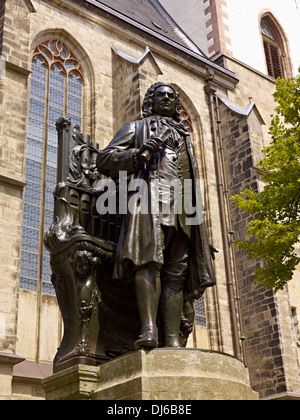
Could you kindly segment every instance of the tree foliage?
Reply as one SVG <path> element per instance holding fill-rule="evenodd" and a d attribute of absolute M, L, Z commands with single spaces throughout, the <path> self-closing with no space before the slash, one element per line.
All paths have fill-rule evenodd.
<path fill-rule="evenodd" d="M 270 130 L 272 141 L 269 147 L 264 148 L 263 152 L 265 156 L 258 166 L 262 174 L 261 179 L 265 185 L 263 191 L 258 193 L 248 189 L 234 197 L 235 205 L 255 217 L 249 224 L 248 234 L 249 240 L 237 242 L 238 247 L 247 251 L 251 258 L 256 259 L 261 258 L 264 262 L 256 271 L 256 281 L 271 289 L 277 291 L 284 288 L 285 284 L 292 279 L 295 270 L 300 261 L 295 250 L 300 238 L 300 91 L 300 75 L 292 79 L 277 79 L 276 84 L 275 100 L 278 104 L 273 115 Z"/>

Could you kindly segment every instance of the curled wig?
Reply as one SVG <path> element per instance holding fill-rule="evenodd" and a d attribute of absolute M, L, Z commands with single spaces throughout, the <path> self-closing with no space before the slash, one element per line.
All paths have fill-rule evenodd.
<path fill-rule="evenodd" d="M 165 86 L 169 87 L 174 90 L 175 94 L 176 108 L 173 117 L 175 121 L 180 122 L 180 118 L 181 104 L 179 94 L 179 92 L 170 84 L 159 82 L 150 87 L 147 92 L 145 96 L 144 102 L 142 108 L 143 114 L 143 118 L 149 117 L 149 116 L 153 115 L 153 98 L 156 90 L 161 87 Z"/>

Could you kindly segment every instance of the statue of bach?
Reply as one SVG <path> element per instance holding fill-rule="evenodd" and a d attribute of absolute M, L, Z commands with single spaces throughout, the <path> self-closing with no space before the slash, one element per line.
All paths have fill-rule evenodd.
<path fill-rule="evenodd" d="M 99 172 L 117 181 L 122 173 L 126 172 L 129 179 L 141 180 L 148 185 L 147 194 L 150 198 L 147 202 L 147 212 L 137 201 L 135 208 L 126 213 L 118 243 L 113 277 L 121 280 L 129 276 L 133 278 L 137 305 L 141 328 L 140 335 L 134 342 L 134 349 L 164 347 L 178 348 L 182 346 L 180 338 L 180 328 L 183 314 L 191 313 L 193 301 L 200 298 L 207 288 L 215 285 L 215 280 L 212 262 L 216 249 L 209 244 L 202 211 L 200 215 L 190 214 L 182 201 L 186 191 L 176 194 L 177 189 L 169 189 L 170 184 L 179 183 L 183 185 L 192 185 L 190 197 L 193 211 L 199 207 L 199 191 L 197 184 L 199 173 L 190 134 L 180 122 L 180 111 L 181 107 L 179 93 L 172 85 L 165 83 L 156 83 L 148 89 L 144 101 L 142 119 L 124 125 L 105 149 L 101 151 L 97 159 L 97 167 Z M 153 199 L 151 184 L 158 185 L 158 193 Z M 153 207 L 158 207 L 159 211 L 154 211 Z"/>

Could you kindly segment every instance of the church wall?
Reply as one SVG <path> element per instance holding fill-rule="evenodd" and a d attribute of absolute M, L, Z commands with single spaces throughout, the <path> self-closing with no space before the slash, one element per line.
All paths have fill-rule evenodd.
<path fill-rule="evenodd" d="M 12 391 L 11 385 L 13 365 L 23 360 L 16 356 L 16 342 L 18 295 L 22 222 L 23 193 L 24 183 L 24 171 L 28 100 L 28 85 L 29 65 L 27 58 L 29 36 L 29 10 L 27 6 L 27 1 L 13 1 L 2 2 L 0 8 L 0 51 L 1 55 L 0 66 L 0 195 L 0 264 L 1 268 L 0 283 L 0 399 L 10 399 Z"/>
<path fill-rule="evenodd" d="M 82 8 L 80 13 L 71 7 L 64 10 L 56 2 L 32 1 L 37 11 L 30 15 L 29 51 L 33 51 L 38 44 L 49 39 L 61 39 L 68 44 L 86 71 L 85 106 L 86 114 L 83 130 L 92 136 L 92 140 L 98 142 L 102 148 L 109 142 L 118 128 L 127 120 L 136 118 L 146 91 L 151 84 L 159 80 L 174 83 L 180 90 L 196 128 L 194 144 L 206 185 L 207 222 L 212 242 L 218 244 L 222 243 L 219 225 L 218 201 L 217 197 L 209 111 L 204 90 L 205 83 L 203 76 L 205 69 L 201 69 L 200 75 L 196 66 L 184 57 L 176 57 L 173 52 L 151 40 L 139 35 L 133 36 L 129 28 L 122 28 L 118 25 Z M 54 298 L 48 300 L 44 297 L 41 306 L 39 296 L 34 292 L 20 291 L 18 321 L 18 336 L 17 353 L 31 360 L 37 360 L 51 363 L 61 339 L 61 322 Z M 207 312 L 210 339 L 208 344 L 207 331 L 198 327 L 199 334 L 196 342 L 207 345 L 213 349 L 232 353 L 232 339 L 229 333 L 231 327 L 228 306 L 227 290 L 223 280 L 224 266 L 223 258 L 216 260 L 216 270 L 218 279 L 218 292 L 208 291 L 207 298 L 210 302 Z M 138 65 L 131 65 L 111 50 L 114 44 L 136 59 L 142 56 L 148 46 L 153 54 L 148 56 Z M 133 105 L 129 103 L 126 113 L 120 114 L 125 110 L 127 101 L 136 88 L 138 92 Z M 15 272 L 15 285 L 19 279 L 19 268 Z M 120 86 L 127 95 L 127 99 L 119 93 Z M 124 109 L 120 104 L 120 97 L 124 102 Z M 23 139 L 23 153 L 25 149 L 25 139 Z M 21 241 L 21 230 L 17 239 Z M 22 167 L 22 176 L 24 176 L 24 167 Z M 124 73 L 119 71 L 126 69 Z M 30 54 L 28 58 L 30 64 Z"/>
<path fill-rule="evenodd" d="M 262 147 L 260 146 L 267 146 L 270 141 L 270 137 L 268 133 L 271 122 L 271 116 L 274 112 L 275 103 L 274 100 L 273 95 L 275 91 L 275 82 L 270 78 L 248 66 L 230 57 L 224 57 L 224 65 L 238 76 L 240 81 L 234 92 L 228 92 L 228 98 L 242 109 L 251 102 L 255 103 L 260 113 L 265 124 L 262 127 L 263 133 L 258 147 L 261 153 Z M 261 159 L 262 155 L 261 155 L 256 158 Z"/>
<path fill-rule="evenodd" d="M 276 294 L 271 290 L 267 290 L 261 285 L 254 285 L 255 276 L 254 272 L 259 263 L 250 259 L 246 252 L 236 249 L 236 264 L 238 283 L 238 295 L 241 297 L 240 301 L 243 332 L 247 358 L 246 362 L 249 367 L 251 382 L 253 389 L 260 393 L 261 398 L 283 393 L 300 393 L 300 380 L 296 342 L 293 336 L 292 319 L 290 309 L 288 289 Z M 228 187 L 230 198 L 247 188 L 257 191 L 259 187 L 259 175 L 255 168 L 254 158 L 257 147 L 257 138 L 263 133 L 257 128 L 261 125 L 255 108 L 249 116 L 241 116 L 231 111 L 222 104 L 221 109 L 222 130 L 224 145 Z M 231 213 L 235 240 L 244 240 L 247 236 L 248 225 L 252 218 L 248 214 L 237 209 L 232 204 Z"/>
<path fill-rule="evenodd" d="M 294 274 L 293 279 L 288 286 L 289 293 L 291 306 L 292 310 L 292 317 L 294 333 L 295 338 L 298 344 L 297 347 L 299 365 L 300 367 L 300 285 L 299 287 L 300 281 L 300 267 Z"/>
<path fill-rule="evenodd" d="M 1 275 L 0 285 L 0 348 L 34 361 L 51 362 L 60 343 L 62 332 L 62 325 L 55 297 L 39 296 L 36 292 L 18 291 L 20 272 L 20 254 L 22 214 L 22 193 L 25 171 L 26 137 L 26 122 L 31 54 L 37 45 L 50 39 L 62 39 L 72 50 L 82 65 L 85 77 L 84 117 L 82 131 L 92 135 L 92 141 L 98 142 L 101 148 L 105 147 L 122 124 L 138 116 L 145 92 L 153 82 L 162 81 L 173 83 L 180 91 L 184 106 L 189 112 L 195 129 L 193 141 L 205 187 L 206 220 L 210 241 L 220 250 L 215 263 L 217 286 L 206 292 L 206 312 L 208 329 L 197 327 L 197 336 L 190 338 L 190 344 L 232 354 L 233 350 L 231 324 L 222 245 L 222 237 L 210 114 L 207 97 L 204 91 L 206 69 L 166 46 L 110 19 L 100 16 L 92 9 L 83 7 L 81 2 L 32 0 L 37 13 L 29 13 L 25 0 L 7 0 L 8 16 L 17 10 L 24 19 L 22 31 L 16 31 L 16 35 L 25 37 L 12 42 L 11 38 L 14 31 L 10 28 L 3 43 L 3 54 L 7 61 L 11 60 L 11 66 L 7 66 L 8 77 L 1 82 L 0 111 L 10 123 L 6 127 L 0 119 L 0 175 L 15 178 L 4 185 L 0 177 L 0 214 L 5 222 L 0 228 L 0 257 L 4 268 Z M 251 129 L 252 164 L 260 160 L 262 143 L 267 144 L 269 140 L 267 128 L 274 105 L 271 94 L 274 90 L 274 82 L 232 59 L 224 58 L 228 67 L 241 79 L 235 91 L 222 89 L 234 103 L 242 107 L 247 105 L 251 96 L 267 125 L 261 129 L 261 124 L 252 122 Z M 255 346 L 254 336 L 258 323 L 248 314 L 243 321 L 251 323 L 251 333 L 248 337 L 248 348 Z M 244 267 L 240 259 L 240 270 L 246 270 L 248 279 L 241 275 L 247 289 L 246 294 L 251 293 L 252 266 Z M 113 46 L 137 60 L 150 48 L 151 52 L 142 60 L 134 64 L 112 50 Z M 270 298 L 275 305 L 274 297 L 267 296 L 267 292 L 257 288 L 256 300 Z M 259 385 L 263 395 L 274 390 L 274 380 L 271 386 Z M 254 372 L 252 377 L 255 384 L 262 383 L 268 368 L 267 364 L 258 382 Z M 11 16 L 10 21 L 19 24 L 19 16 Z M 255 353 L 256 348 L 252 347 L 252 361 L 256 365 Z M 271 316 L 272 334 L 276 334 L 274 321 Z M 231 114 L 228 118 L 231 124 L 236 121 Z M 286 324 L 288 319 L 285 307 L 283 312 Z M 244 312 L 254 310 L 245 307 Z M 18 394 L 22 395 L 22 390 L 18 387 Z M 0 10 L 0 35 L 1 31 L 1 14 Z M 16 327 L 18 340 L 16 346 Z M 5 158 L 1 161 L 1 152 Z"/>
<path fill-rule="evenodd" d="M 273 93 L 275 89 L 275 82 L 241 63 L 231 58 L 227 57 L 225 61 L 226 66 L 238 75 L 240 82 L 235 93 L 229 92 L 229 98 L 242 108 L 247 104 L 247 98 L 251 98 L 255 103 L 266 125 L 261 126 L 262 131 L 260 136 L 258 128 L 260 123 L 251 126 L 251 137 L 253 164 L 254 168 L 261 158 L 263 158 L 262 147 L 269 145 L 271 139 L 268 133 L 269 127 L 271 123 L 271 115 L 273 114 L 275 105 L 273 97 Z M 291 378 L 296 377 L 296 382 L 299 381 L 299 362 L 300 347 L 296 345 L 297 337 L 299 342 L 299 330 L 300 296 L 299 269 L 294 273 L 294 278 L 288 285 L 285 291 L 276 295 L 277 321 L 280 329 L 281 343 L 283 355 L 283 359 L 286 365 L 284 371 L 290 373 L 286 376 Z M 258 179 L 258 189 L 264 188 Z M 245 187 L 243 184 L 236 192 L 242 191 Z M 240 232 L 240 226 L 235 230 Z M 293 367 L 289 369 L 291 363 Z M 290 385 L 292 389 L 295 385 Z M 295 327 L 292 326 L 294 321 Z"/>
<path fill-rule="evenodd" d="M 27 57 L 22 50 L 28 51 L 29 11 L 26 4 L 22 2 L 15 1 L 5 2 L 5 9 L 1 6 L 2 43 L 2 59 L 7 61 L 5 67 L 0 75 L 0 85 L 1 89 L 0 102 L 0 189 L 1 211 L 0 229 L 1 231 L 0 252 L 1 267 L 0 296 L 1 331 L 0 338 L 0 346 L 3 352 L 15 353 L 16 331 L 16 316 L 18 293 L 18 282 L 20 262 L 20 246 L 22 215 L 22 193 L 24 185 L 24 166 L 25 160 L 24 156 L 26 137 L 28 98 L 28 65 Z"/>

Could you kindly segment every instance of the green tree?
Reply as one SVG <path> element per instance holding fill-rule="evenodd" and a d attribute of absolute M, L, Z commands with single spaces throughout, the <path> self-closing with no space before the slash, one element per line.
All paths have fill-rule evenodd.
<path fill-rule="evenodd" d="M 295 246 L 299 244 L 300 234 L 300 75 L 292 79 L 277 79 L 276 84 L 275 100 L 278 104 L 273 115 L 270 130 L 272 141 L 269 147 L 264 148 L 263 152 L 265 156 L 258 166 L 262 174 L 261 179 L 265 185 L 263 191 L 258 193 L 248 189 L 233 198 L 237 207 L 254 216 L 248 227 L 248 240 L 236 242 L 239 248 L 247 251 L 251 258 L 256 259 L 260 258 L 264 261 L 256 271 L 256 283 L 261 283 L 266 287 L 277 291 L 283 289 L 286 283 L 292 279 L 295 270 L 300 261 L 295 251 Z"/>

